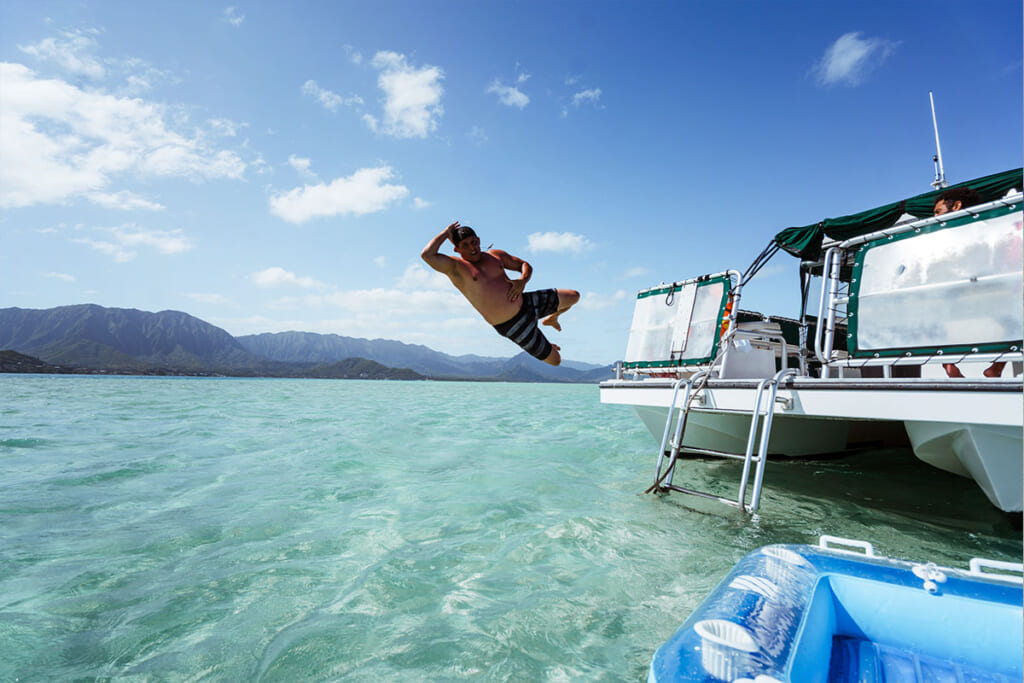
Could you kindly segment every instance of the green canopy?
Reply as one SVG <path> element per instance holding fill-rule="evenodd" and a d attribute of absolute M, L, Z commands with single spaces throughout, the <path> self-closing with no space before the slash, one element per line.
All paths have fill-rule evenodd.
<path fill-rule="evenodd" d="M 944 190 L 936 190 L 856 214 L 835 218 L 828 218 L 812 225 L 788 228 L 775 235 L 774 242 L 780 247 L 795 256 L 805 259 L 817 259 L 820 255 L 824 235 L 836 240 L 843 240 L 884 229 L 893 225 L 905 214 L 910 214 L 918 218 L 925 218 L 933 215 L 934 206 Z M 984 203 L 1003 197 L 1011 188 L 1024 189 L 1024 173 L 1019 169 L 1004 172 L 953 185 L 948 188 L 969 187 L 978 193 Z"/>

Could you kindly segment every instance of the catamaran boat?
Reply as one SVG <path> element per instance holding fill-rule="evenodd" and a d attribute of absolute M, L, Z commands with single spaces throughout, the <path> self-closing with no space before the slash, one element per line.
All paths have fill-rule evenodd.
<path fill-rule="evenodd" d="M 844 452 L 866 444 L 909 444 L 917 458 L 932 466 L 972 479 L 998 509 L 1019 515 L 1024 497 L 1022 354 L 1024 311 L 1021 168 L 953 185 L 973 189 L 983 202 L 939 217 L 932 214 L 940 189 L 863 212 L 781 231 L 745 272 L 730 270 L 656 286 L 638 292 L 625 358 L 618 363 L 615 378 L 600 384 L 601 402 L 632 406 L 659 444 L 653 490 L 674 491 L 716 499 L 750 512 L 758 508 L 767 457 L 802 457 Z M 800 316 L 796 319 L 741 310 L 743 285 L 779 250 L 800 258 Z M 744 463 L 736 498 L 688 488 L 675 473 L 680 456 L 736 458 Z"/>

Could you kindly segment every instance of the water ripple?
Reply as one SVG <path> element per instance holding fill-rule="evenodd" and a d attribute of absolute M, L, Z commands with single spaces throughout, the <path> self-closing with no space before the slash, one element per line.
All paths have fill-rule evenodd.
<path fill-rule="evenodd" d="M 650 656 L 736 561 L 753 547 L 776 542 L 813 542 L 822 533 L 871 539 L 880 552 L 960 566 L 967 557 L 1020 558 L 1021 539 L 965 480 L 920 466 L 905 452 L 876 452 L 841 461 L 771 463 L 760 513 L 751 519 L 732 509 L 676 496 L 643 496 L 653 469 L 654 442 L 629 409 L 600 405 L 596 387 L 554 385 L 0 376 L 0 417 L 0 464 L 6 476 L 0 492 L 0 680 L 136 679 L 497 681 L 644 680 Z M 727 492 L 738 476 L 734 463 L 684 462 L 680 469 L 694 486 Z"/>

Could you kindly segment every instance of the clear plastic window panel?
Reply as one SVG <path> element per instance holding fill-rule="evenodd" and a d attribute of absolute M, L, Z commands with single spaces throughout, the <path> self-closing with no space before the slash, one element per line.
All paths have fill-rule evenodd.
<path fill-rule="evenodd" d="M 722 282 L 699 286 L 695 282 L 682 285 L 680 290 L 669 293 L 656 294 L 637 299 L 625 358 L 625 362 L 653 362 L 683 359 L 701 359 L 710 356 L 719 326 L 718 319 L 725 290 Z"/>
<path fill-rule="evenodd" d="M 1021 213 L 1013 213 L 867 248 L 861 276 L 855 286 L 858 291 L 856 347 L 859 352 L 889 349 L 965 346 L 1021 340 L 1024 328 L 1024 295 L 1022 291 L 1022 261 L 1024 257 Z"/>

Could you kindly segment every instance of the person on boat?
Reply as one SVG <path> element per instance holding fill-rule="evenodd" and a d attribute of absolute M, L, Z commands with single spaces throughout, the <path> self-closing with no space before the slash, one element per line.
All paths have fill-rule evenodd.
<path fill-rule="evenodd" d="M 472 228 L 455 221 L 428 243 L 421 252 L 421 257 L 432 268 L 448 276 L 454 285 L 482 316 L 501 335 L 507 337 L 537 359 L 554 366 L 561 364 L 560 347 L 548 340 L 538 326 L 538 321 L 561 332 L 559 317 L 580 300 L 579 291 L 567 289 L 548 289 L 525 292 L 525 286 L 534 272 L 529 263 L 500 249 L 481 250 L 479 238 Z M 458 256 L 452 257 L 438 252 L 446 239 L 451 241 Z M 508 277 L 506 269 L 521 273 L 521 277 L 513 280 Z"/>
<path fill-rule="evenodd" d="M 982 202 L 981 198 L 977 192 L 967 186 L 945 190 L 935 204 L 933 211 L 934 217 L 964 209 Z M 1000 377 L 1006 364 L 1005 362 L 994 362 L 983 372 L 984 376 L 992 378 Z M 957 365 L 952 363 L 943 363 L 943 367 L 948 377 L 955 378 L 960 378 L 964 377 Z"/>

